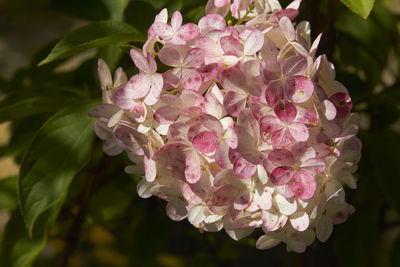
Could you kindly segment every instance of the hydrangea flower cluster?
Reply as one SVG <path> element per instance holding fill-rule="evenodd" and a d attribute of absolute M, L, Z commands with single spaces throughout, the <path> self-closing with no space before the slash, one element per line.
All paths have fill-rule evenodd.
<path fill-rule="evenodd" d="M 237 240 L 248 235 L 258 227 L 265 233 L 256 242 L 257 249 L 268 249 L 284 241 L 290 251 L 303 252 L 316 238 L 323 242 L 331 235 L 333 224 L 343 223 L 355 208 L 345 202 L 344 184 L 355 190 L 357 182 L 353 176 L 360 158 L 361 143 L 355 136 L 358 130 L 359 116 L 351 112 L 352 103 L 346 88 L 336 80 L 334 68 L 324 55 L 315 57 L 320 36 L 314 42 L 310 40 L 310 26 L 308 22 L 294 23 L 301 0 L 296 0 L 283 10 L 277 0 L 216 0 L 209 0 L 206 7 L 206 15 L 200 19 L 197 25 L 193 23 L 182 24 L 182 16 L 178 11 L 174 12 L 169 23 L 167 10 L 162 10 L 156 17 L 148 32 L 148 39 L 141 50 L 131 49 L 130 55 L 139 72 L 128 80 L 121 68 L 116 69 L 113 80 L 105 62 L 99 59 L 99 75 L 103 92 L 103 103 L 92 110 L 91 115 L 98 118 L 95 123 L 95 132 L 104 142 L 104 153 L 115 156 L 125 150 L 134 165 L 126 167 L 126 172 L 144 175 L 136 188 L 143 199 L 154 195 L 168 202 L 166 209 L 169 218 L 177 221 L 185 219 L 199 229 L 212 232 L 224 229 L 229 236 Z M 164 72 L 157 72 L 156 57 L 162 63 Z M 225 17 L 230 11 L 234 21 L 226 22 Z"/>

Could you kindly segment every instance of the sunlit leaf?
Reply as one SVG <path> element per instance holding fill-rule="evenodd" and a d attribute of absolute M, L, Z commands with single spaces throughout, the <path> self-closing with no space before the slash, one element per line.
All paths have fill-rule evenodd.
<path fill-rule="evenodd" d="M 368 17 L 373 7 L 374 3 L 375 0 L 341 0 L 341 2 L 345 5 L 351 10 L 355 13 L 359 15 L 365 19 Z"/>
<path fill-rule="evenodd" d="M 101 47 L 111 44 L 136 41 L 143 41 L 144 37 L 142 35 L 137 29 L 130 25 L 122 22 L 114 21 L 100 21 L 91 23 L 90 23 L 68 34 L 59 42 L 56 45 L 47 57 L 43 61 L 39 63 L 39 66 L 46 64 L 55 60 L 68 57 L 90 48 Z"/>
<path fill-rule="evenodd" d="M 94 140 L 93 119 L 88 117 L 88 112 L 98 103 L 91 102 L 69 107 L 59 112 L 47 121 L 39 131 L 34 140 L 22 163 L 20 174 L 18 181 L 18 192 L 20 203 L 20 208 L 23 213 L 27 228 L 31 232 L 38 217 L 53 206 L 62 196 L 67 190 L 72 179 L 81 168 L 84 167 L 89 160 L 92 146 Z"/>

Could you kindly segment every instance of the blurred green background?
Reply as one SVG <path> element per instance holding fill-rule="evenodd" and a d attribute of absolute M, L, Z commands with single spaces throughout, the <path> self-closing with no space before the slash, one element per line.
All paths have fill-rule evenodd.
<path fill-rule="evenodd" d="M 304 254 L 288 253 L 284 245 L 265 251 L 257 251 L 254 246 L 259 232 L 238 242 L 232 240 L 224 233 L 201 233 L 187 222 L 173 222 L 165 215 L 165 201 L 154 198 L 143 200 L 136 195 L 136 184 L 139 178 L 126 175 L 123 170 L 129 161 L 125 155 L 114 157 L 103 156 L 100 140 L 96 140 L 91 149 L 91 159 L 73 179 L 58 215 L 51 224 L 46 224 L 45 234 L 33 232 L 34 241 L 30 241 L 17 207 L 16 186 L 16 173 L 38 130 L 57 111 L 88 99 L 100 99 L 100 87 L 97 76 L 97 58 L 104 58 L 113 69 L 120 64 L 130 75 L 135 71 L 127 53 L 130 45 L 121 41 L 105 47 L 87 49 L 81 53 L 37 68 L 38 63 L 44 59 L 59 40 L 74 29 L 95 21 L 111 19 L 123 21 L 134 26 L 144 37 L 156 14 L 166 6 L 170 11 L 181 10 L 185 21 L 197 21 L 204 13 L 205 0 L 0 0 L 0 121 L 8 130 L 7 138 L 0 143 L 0 158 L 8 163 L 0 164 L 0 227 L 3 239 L 0 266 L 10 266 L 10 257 L 22 260 L 14 266 L 23 266 L 32 263 L 34 256 L 24 262 L 23 256 L 38 255 L 32 266 L 274 266 L 341 266 L 345 267 L 384 266 L 400 267 L 400 0 L 376 0 L 372 12 L 366 20 L 353 13 L 338 0 L 303 0 L 297 21 L 308 20 L 311 24 L 313 38 L 324 32 L 318 54 L 326 54 L 336 67 L 337 79 L 347 87 L 353 100 L 354 111 L 361 114 L 360 137 L 363 143 L 362 158 L 356 175 L 359 180 L 357 191 L 346 190 L 346 198 L 357 210 L 345 224 L 335 226 L 333 236 L 325 243 L 315 242 Z M 129 43 L 140 47 L 143 43 L 139 38 Z M 291 1 L 281 1 L 283 7 Z M 11 223 L 5 225 L 11 216 Z"/>

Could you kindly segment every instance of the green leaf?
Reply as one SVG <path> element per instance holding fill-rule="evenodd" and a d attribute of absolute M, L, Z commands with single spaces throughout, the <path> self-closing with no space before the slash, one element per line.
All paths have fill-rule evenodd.
<path fill-rule="evenodd" d="M 379 132 L 366 135 L 363 139 L 365 144 L 364 148 L 364 152 L 365 157 L 369 158 L 373 168 L 373 173 L 375 178 L 375 182 L 382 191 L 387 202 L 400 214 L 400 199 L 398 196 L 398 188 L 400 188 L 400 166 L 398 163 L 398 149 L 400 146 L 400 135 L 390 130 L 382 130 Z"/>
<path fill-rule="evenodd" d="M 4 178 L 0 180 L 0 210 L 6 209 L 11 210 L 16 208 L 17 206 L 17 177 L 7 177 L 9 178 Z"/>
<path fill-rule="evenodd" d="M 374 0 L 341 0 L 341 2 L 345 5 L 353 12 L 357 14 L 363 18 L 366 19 L 369 15 L 374 5 Z"/>
<path fill-rule="evenodd" d="M 76 93 L 64 90 L 54 90 L 25 90 L 11 94 L 0 103 L 0 122 L 16 120 L 25 118 L 34 115 L 49 112 L 55 112 L 66 106 L 82 101 L 80 97 Z"/>
<path fill-rule="evenodd" d="M 122 20 L 124 15 L 124 11 L 127 6 L 128 5 L 130 0 L 102 0 L 103 3 L 108 7 L 110 15 L 110 19 L 113 20 L 123 21 Z"/>
<path fill-rule="evenodd" d="M 20 174 L 18 181 L 18 194 L 20 203 L 20 207 L 29 233 L 31 233 L 35 223 L 38 217 L 54 205 L 62 196 L 66 192 L 71 181 L 78 171 L 86 165 L 90 158 L 91 150 L 95 135 L 93 129 L 93 119 L 88 116 L 89 111 L 97 104 L 97 101 L 72 106 L 60 111 L 46 122 L 38 132 L 29 149 L 22 163 Z"/>
<path fill-rule="evenodd" d="M 39 254 L 46 244 L 49 230 L 55 222 L 65 199 L 66 194 L 63 194 L 57 202 L 49 209 L 44 213 L 40 215 L 37 221 L 37 226 L 30 237 L 26 230 L 23 218 L 21 215 L 19 209 L 14 211 L 5 229 L 0 247 L 0 261 L 2 266 L 17 267 L 22 267 L 31 266 L 34 260 Z"/>
<path fill-rule="evenodd" d="M 136 41 L 143 41 L 144 37 L 137 29 L 130 25 L 122 22 L 108 20 L 106 21 L 100 21 L 91 23 L 79 28 L 65 36 L 61 41 L 59 41 L 47 57 L 39 63 L 39 66 L 46 64 L 55 60 L 68 57 L 90 48 L 103 47 L 111 44 Z"/>

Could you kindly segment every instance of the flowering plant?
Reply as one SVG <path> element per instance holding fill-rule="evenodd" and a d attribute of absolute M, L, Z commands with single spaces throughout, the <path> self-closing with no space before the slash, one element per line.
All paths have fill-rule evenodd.
<path fill-rule="evenodd" d="M 148 38 L 142 49 L 131 49 L 130 55 L 139 72 L 128 79 L 121 68 L 117 68 L 113 80 L 105 62 L 99 59 L 98 70 L 103 92 L 103 102 L 90 113 L 96 118 L 95 129 L 97 136 L 104 140 L 103 151 L 110 156 L 125 151 L 134 164 L 125 168 L 127 173 L 140 173 L 144 176 L 136 188 L 143 199 L 154 195 L 168 202 L 166 209 L 169 218 L 179 221 L 187 218 L 191 224 L 203 231 L 217 231 L 224 229 L 229 236 L 236 240 L 248 236 L 255 228 L 262 228 L 264 233 L 257 241 L 257 249 L 268 249 L 284 241 L 290 251 L 303 252 L 316 238 L 323 242 L 329 238 L 333 225 L 344 222 L 355 209 L 346 203 L 343 185 L 356 189 L 356 181 L 353 176 L 360 158 L 361 142 L 355 136 L 358 130 L 359 116 L 351 112 L 352 102 L 346 88 L 336 80 L 334 67 L 324 55 L 315 57 L 321 36 L 311 42 L 309 22 L 294 23 L 301 0 L 296 0 L 284 9 L 274 0 L 219 1 L 209 0 L 206 7 L 206 15 L 196 24 L 192 23 L 182 24 L 182 16 L 179 11 L 174 12 L 169 23 L 166 8 L 159 13 L 148 31 Z M 166 71 L 157 73 L 157 58 Z M 226 22 L 228 13 L 233 18 Z"/>

